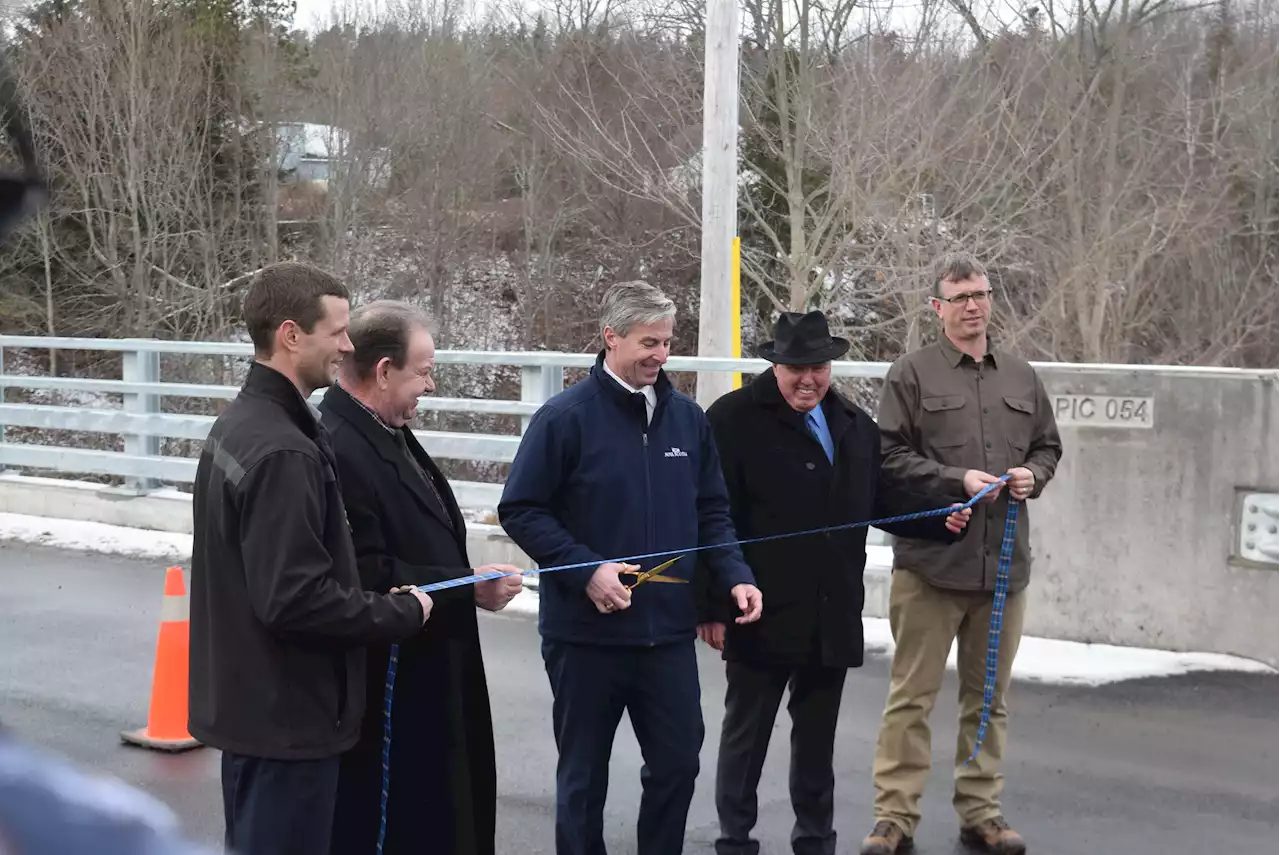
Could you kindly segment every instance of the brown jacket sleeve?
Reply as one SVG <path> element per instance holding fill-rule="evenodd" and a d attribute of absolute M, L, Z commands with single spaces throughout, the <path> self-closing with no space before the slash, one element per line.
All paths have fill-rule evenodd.
<path fill-rule="evenodd" d="M 918 427 L 920 416 L 919 389 L 914 367 L 903 357 L 891 366 L 883 384 L 877 422 L 881 432 L 884 474 L 907 491 L 922 495 L 945 497 L 963 501 L 967 499 L 964 488 L 965 469 L 946 465 L 925 456 L 920 448 Z"/>
<path fill-rule="evenodd" d="M 1035 482 L 1029 498 L 1037 498 L 1054 475 L 1063 451 L 1061 440 L 1053 412 L 1053 405 L 1039 376 L 1033 373 L 1035 389 L 1037 418 L 1034 430 L 1035 434 L 1030 443 L 1026 460 L 1023 465 L 1033 473 Z"/>

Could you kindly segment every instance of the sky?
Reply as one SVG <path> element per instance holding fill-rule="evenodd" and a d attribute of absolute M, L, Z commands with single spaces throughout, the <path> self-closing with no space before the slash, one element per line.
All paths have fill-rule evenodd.
<path fill-rule="evenodd" d="M 296 0 L 297 7 L 294 24 L 298 29 L 313 31 L 327 27 L 337 14 L 383 10 L 396 6 L 419 6 L 426 12 L 451 7 L 465 10 L 465 16 L 481 18 L 495 9 L 513 11 L 521 8 L 533 16 L 540 8 L 549 9 L 554 7 L 556 0 Z M 959 19 L 944 0 L 873 0 L 864 4 L 865 14 L 909 32 L 918 26 L 922 14 L 929 9 L 938 10 L 939 16 L 953 22 Z M 1020 10 L 1032 0 L 973 0 L 974 13 L 979 20 L 1010 23 L 1016 21 Z M 579 7 L 585 5 L 605 5 L 603 0 L 562 0 L 562 5 Z M 663 4 L 662 0 L 646 0 L 657 9 Z M 621 0 L 632 6 L 645 0 Z M 788 0 L 793 7 L 795 0 Z"/>
<path fill-rule="evenodd" d="M 417 7 L 430 17 L 450 7 L 461 11 L 463 20 L 482 19 L 495 10 L 503 14 L 522 12 L 532 17 L 541 9 L 552 10 L 557 4 L 572 7 L 616 5 L 639 6 L 648 5 L 656 9 L 689 0 L 297 0 L 293 24 L 295 28 L 311 32 L 327 29 L 334 21 L 353 16 L 364 17 L 394 8 Z M 870 18 L 905 34 L 914 33 L 924 14 L 932 12 L 937 23 L 963 28 L 963 23 L 950 5 L 950 0 L 860 0 L 864 22 Z M 987 26 L 1017 23 L 1022 8 L 1053 0 L 969 0 L 977 18 Z M 0 28 L 9 35 L 13 15 L 34 4 L 35 0 L 0 0 Z M 794 8 L 797 0 L 785 0 L 789 8 Z"/>

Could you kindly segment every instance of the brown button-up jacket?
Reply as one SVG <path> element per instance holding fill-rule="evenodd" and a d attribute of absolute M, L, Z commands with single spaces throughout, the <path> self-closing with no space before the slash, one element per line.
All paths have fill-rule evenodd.
<path fill-rule="evenodd" d="M 924 496 L 936 496 L 939 504 L 968 500 L 962 483 L 967 470 L 976 469 L 999 477 L 1014 467 L 1024 466 L 1035 475 L 1032 498 L 1038 497 L 1054 474 L 1063 451 L 1050 400 L 1038 376 L 1027 362 L 993 346 L 980 363 L 960 351 L 943 335 L 939 341 L 899 358 L 890 368 L 882 389 L 878 423 L 881 431 L 885 472 L 903 487 Z M 966 537 L 953 544 L 897 538 L 894 543 L 895 567 L 909 569 L 940 588 L 993 591 L 1009 498 L 1007 484 L 994 504 L 975 504 Z M 1029 504 L 1019 514 L 1009 585 L 1011 594 L 1025 588 L 1029 580 Z"/>

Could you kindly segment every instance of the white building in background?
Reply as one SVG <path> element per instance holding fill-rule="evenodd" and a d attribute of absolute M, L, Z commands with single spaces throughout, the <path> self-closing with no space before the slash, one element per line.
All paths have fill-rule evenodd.
<path fill-rule="evenodd" d="M 380 189 L 388 186 L 390 174 L 390 149 L 363 149 L 352 145 L 350 132 L 333 126 L 302 122 L 276 124 L 279 166 L 286 183 L 305 183 L 327 187 L 329 181 L 350 170 L 362 176 L 369 186 Z"/>

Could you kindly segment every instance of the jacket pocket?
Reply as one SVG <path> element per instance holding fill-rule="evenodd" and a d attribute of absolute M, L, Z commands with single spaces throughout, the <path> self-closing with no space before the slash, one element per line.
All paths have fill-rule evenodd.
<path fill-rule="evenodd" d="M 930 413 L 943 413 L 962 409 L 965 403 L 965 398 L 961 395 L 949 395 L 947 396 L 935 396 L 922 398 L 921 403 L 923 409 Z"/>
<path fill-rule="evenodd" d="M 966 453 L 973 435 L 966 410 L 966 398 L 962 395 L 922 397 L 921 404 L 925 414 L 921 420 L 921 439 L 933 458 L 944 465 L 955 466 L 965 466 Z"/>
<path fill-rule="evenodd" d="M 1003 401 L 1015 412 L 1033 416 L 1035 412 L 1035 407 L 1033 402 L 1024 399 L 1011 396 L 1004 396 Z"/>
<path fill-rule="evenodd" d="M 339 676 L 335 660 L 345 655 L 340 652 L 329 654 L 289 648 L 283 659 L 287 672 L 281 680 L 286 696 L 282 698 L 290 741 L 289 747 L 296 750 L 309 750 L 329 743 L 339 728 L 342 715 L 339 694 L 345 694 L 347 687 L 338 685 L 339 680 L 345 681 L 345 673 Z"/>
<path fill-rule="evenodd" d="M 1004 431 L 1007 441 L 1009 457 L 1007 463 L 1008 468 L 1019 466 L 1025 463 L 1034 421 L 1035 407 L 1034 403 L 1028 400 L 1012 396 L 1003 396 L 1006 406 Z"/>

